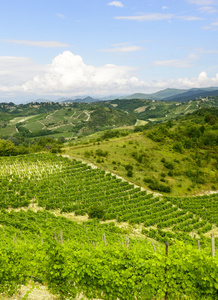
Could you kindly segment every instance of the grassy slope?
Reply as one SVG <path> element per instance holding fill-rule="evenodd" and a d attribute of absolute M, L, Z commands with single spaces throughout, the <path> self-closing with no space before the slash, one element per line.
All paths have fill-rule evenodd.
<path fill-rule="evenodd" d="M 206 139 L 206 135 L 217 135 L 216 125 L 210 126 L 203 121 L 203 117 L 195 115 L 181 119 L 179 123 L 175 122 L 172 128 L 167 128 L 167 125 L 159 125 L 144 132 L 132 133 L 127 136 L 115 138 L 108 140 L 102 140 L 99 134 L 90 138 L 65 148 L 66 153 L 71 155 L 91 162 L 104 169 L 115 173 L 133 182 L 138 185 L 155 190 L 154 183 L 167 187 L 171 189 L 170 195 L 174 195 L 179 196 L 184 195 L 197 194 L 212 190 L 218 189 L 216 185 L 218 180 L 217 175 L 217 145 L 198 147 L 195 143 L 189 148 L 182 147 L 181 153 L 176 149 L 174 149 L 175 143 L 180 143 L 181 140 L 186 138 L 184 134 L 185 130 L 192 132 L 195 128 L 199 128 L 202 124 L 196 124 L 196 122 L 204 122 L 205 131 L 200 138 Z M 160 134 L 160 140 L 155 141 L 148 137 L 150 132 L 156 139 Z M 132 170 L 132 174 L 127 174 L 129 165 Z M 100 154 L 97 153 L 101 150 Z"/>

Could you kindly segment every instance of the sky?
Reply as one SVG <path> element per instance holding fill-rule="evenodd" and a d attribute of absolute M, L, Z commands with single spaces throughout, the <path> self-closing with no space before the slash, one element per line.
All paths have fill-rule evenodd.
<path fill-rule="evenodd" d="M 119 1 L 103 0 L 0 0 L 0 101 L 12 101 L 18 99 L 35 99 L 40 98 L 55 99 L 83 95 L 88 95 L 100 98 L 104 96 L 139 93 L 151 93 L 167 88 L 177 88 L 182 89 L 218 86 L 218 0 L 123 0 Z"/>

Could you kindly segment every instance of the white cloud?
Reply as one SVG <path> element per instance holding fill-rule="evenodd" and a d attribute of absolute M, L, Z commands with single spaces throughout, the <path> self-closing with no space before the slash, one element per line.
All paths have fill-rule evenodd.
<path fill-rule="evenodd" d="M 201 13 L 205 13 L 210 14 L 217 13 L 218 11 L 218 10 L 213 7 L 209 6 L 203 6 L 199 8 L 199 10 Z"/>
<path fill-rule="evenodd" d="M 209 87 L 214 86 L 218 86 L 218 73 L 213 77 L 209 78 L 206 72 L 202 71 L 197 77 L 187 78 L 189 77 L 172 79 L 160 81 L 155 81 L 148 83 L 145 84 L 146 87 L 149 87 L 156 91 L 159 90 L 167 88 L 178 88 L 182 89 L 197 88 Z"/>
<path fill-rule="evenodd" d="M 160 61 L 156 61 L 152 64 L 155 66 L 163 66 L 179 68 L 186 68 L 191 66 L 192 65 L 192 61 L 186 60 L 172 59 L 174 60 L 166 60 Z"/>
<path fill-rule="evenodd" d="M 211 23 L 211 26 L 218 26 L 218 21 L 216 22 Z"/>
<path fill-rule="evenodd" d="M 215 22 L 214 22 L 207 26 L 204 26 L 203 29 L 207 30 L 212 29 L 213 30 L 217 30 L 218 28 L 218 21 L 217 21 Z"/>
<path fill-rule="evenodd" d="M 34 64 L 34 63 L 31 59 L 24 57 L 2 56 L 0 58 L 0 81 L 1 85 L 4 85 L 9 86 L 22 84 L 24 83 L 31 78 L 38 74 L 42 74 L 42 73 L 45 69 L 45 67 Z"/>
<path fill-rule="evenodd" d="M 194 54 L 190 54 L 187 58 L 183 59 L 177 59 L 167 60 L 157 61 L 153 62 L 153 65 L 156 66 L 164 66 L 178 68 L 187 68 L 192 66 L 195 60 L 196 60 L 200 57 L 199 56 Z"/>
<path fill-rule="evenodd" d="M 144 14 L 137 16 L 121 16 L 113 17 L 116 19 L 121 20 L 125 20 L 142 21 L 158 21 L 165 20 L 180 19 L 186 21 L 194 21 L 201 20 L 203 19 L 198 17 L 192 16 L 176 16 L 172 14 L 153 13 L 148 13 L 150 14 Z"/>
<path fill-rule="evenodd" d="M 187 77 L 183 78 L 178 78 L 156 81 L 143 81 L 138 79 L 134 74 L 136 70 L 132 68 L 124 66 L 120 66 L 109 64 L 99 67 L 85 64 L 81 56 L 72 54 L 72 52 L 66 51 L 54 58 L 51 64 L 44 66 L 37 66 L 30 59 L 23 57 L 0 57 L 0 96 L 10 97 L 19 95 L 26 99 L 28 95 L 40 96 L 46 95 L 55 96 L 68 96 L 89 94 L 90 95 L 104 95 L 122 93 L 147 92 L 155 91 L 169 87 L 176 88 L 187 88 L 213 86 L 218 86 L 218 73 L 213 77 L 209 77 L 206 72 L 202 72 L 196 77 L 191 78 Z M 197 57 L 191 54 L 187 59 L 181 60 L 162 61 L 156 62 L 157 67 L 163 65 L 167 66 L 182 67 L 186 64 L 187 68 Z"/>
<path fill-rule="evenodd" d="M 150 14 L 145 14 L 137 16 L 120 16 L 114 17 L 115 19 L 124 20 L 128 20 L 145 21 L 156 21 L 168 19 L 172 19 L 173 17 L 173 15 L 171 14 L 152 13 L 148 13 Z"/>
<path fill-rule="evenodd" d="M 103 49 L 100 51 L 105 52 L 133 52 L 142 50 L 143 48 L 139 46 L 125 46 L 121 47 L 117 47 L 110 49 Z"/>
<path fill-rule="evenodd" d="M 199 53 L 206 54 L 218 54 L 218 50 L 216 49 L 209 49 L 207 50 L 203 48 L 199 48 L 195 50 L 199 52 Z"/>
<path fill-rule="evenodd" d="M 128 90 L 136 86 L 141 84 L 137 78 L 130 73 L 132 73 L 132 69 L 128 67 L 108 64 L 101 67 L 90 66 L 85 64 L 80 55 L 74 55 L 72 52 L 66 51 L 54 58 L 52 62 L 48 67 L 44 75 L 40 76 L 35 76 L 34 79 L 27 82 L 22 86 L 23 90 L 31 93 L 40 91 L 42 93 L 64 94 L 68 93 L 72 94 L 85 93 L 97 93 L 102 94 L 111 92 Z"/>
<path fill-rule="evenodd" d="M 200 5 L 206 5 L 206 6 L 208 5 L 217 4 L 217 0 L 188 0 L 188 2 L 194 4 L 202 6 Z"/>
<path fill-rule="evenodd" d="M 202 18 L 194 16 L 179 16 L 175 18 L 180 19 L 186 21 L 195 21 L 204 20 Z"/>
<path fill-rule="evenodd" d="M 107 4 L 110 6 L 123 7 L 125 6 L 119 1 L 113 1 Z"/>
<path fill-rule="evenodd" d="M 168 9 L 168 7 L 166 6 L 162 6 L 163 11 L 164 10 Z"/>
<path fill-rule="evenodd" d="M 12 43 L 17 44 L 21 44 L 29 46 L 38 47 L 48 48 L 65 47 L 69 47 L 69 45 L 68 44 L 57 41 L 37 41 L 23 40 L 19 40 L 3 39 L 5 40 L 0 40 L 2 42 Z"/>
<path fill-rule="evenodd" d="M 58 18 L 65 19 L 66 19 L 66 16 L 63 14 L 59 13 L 57 14 Z"/>

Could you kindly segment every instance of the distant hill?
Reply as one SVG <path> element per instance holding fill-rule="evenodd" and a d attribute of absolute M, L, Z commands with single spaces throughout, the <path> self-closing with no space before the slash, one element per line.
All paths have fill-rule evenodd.
<path fill-rule="evenodd" d="M 141 99 L 160 100 L 169 101 L 182 102 L 186 102 L 201 97 L 217 96 L 218 94 L 218 87 L 211 87 L 207 88 L 202 88 L 182 89 L 172 89 L 168 88 L 164 90 L 158 91 L 159 92 L 149 94 L 137 93 L 127 96 L 122 97 L 119 99 Z"/>
<path fill-rule="evenodd" d="M 216 90 L 212 90 L 198 89 L 192 89 L 185 92 L 181 94 L 176 95 L 168 97 L 167 97 L 161 100 L 168 101 L 185 102 L 187 101 L 194 100 L 194 99 L 207 97 L 214 96 L 218 96 L 218 87 Z"/>
<path fill-rule="evenodd" d="M 95 102 L 102 101 L 102 100 L 91 98 L 93 97 L 88 96 L 84 98 L 68 99 L 67 99 L 61 102 L 67 102 L 76 103 L 74 102 L 83 103 L 90 103 Z"/>
<path fill-rule="evenodd" d="M 33 138 L 45 135 L 51 135 L 57 137 L 63 136 L 66 138 L 90 134 L 110 128 L 139 125 L 149 122 L 155 123 L 165 121 L 195 112 L 201 108 L 218 107 L 218 96 L 214 96 L 185 102 L 178 102 L 153 100 L 135 99 L 118 99 L 110 101 L 98 101 L 90 96 L 83 99 L 66 100 L 66 102 L 42 102 L 38 101 L 27 104 L 16 105 L 12 103 L 2 103 L 0 106 L 0 137 L 12 137 L 13 136 L 29 138 Z M 217 91 L 210 91 L 209 93 L 214 93 Z M 167 92 L 172 94 L 172 90 Z"/>
<path fill-rule="evenodd" d="M 122 97 L 119 99 L 146 99 L 163 100 L 164 98 L 173 96 L 181 94 L 189 90 L 177 89 L 173 89 L 167 88 L 167 89 L 159 91 L 154 93 L 148 94 L 141 93 L 137 93 L 127 96 Z"/>

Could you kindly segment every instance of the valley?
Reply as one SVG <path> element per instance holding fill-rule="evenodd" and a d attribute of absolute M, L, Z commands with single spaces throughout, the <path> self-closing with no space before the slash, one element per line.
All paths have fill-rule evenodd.
<path fill-rule="evenodd" d="M 80 103 L 67 104 L 53 103 L 30 104 L 23 106 L 1 104 L 0 177 L 0 235 L 1 239 L 0 258 L 3 270 L 0 276 L 0 293 L 4 300 L 18 295 L 22 286 L 22 295 L 28 299 L 36 288 L 42 289 L 46 296 L 45 287 L 52 297 L 63 299 L 74 299 L 79 296 L 88 299 L 163 299 L 181 299 L 184 295 L 192 299 L 214 299 L 217 292 L 217 280 L 215 275 L 218 269 L 217 255 L 211 257 L 211 239 L 218 236 L 218 171 L 218 111 L 216 98 L 208 101 L 193 100 L 186 103 L 168 103 L 149 100 L 115 100 L 92 104 Z"/>

